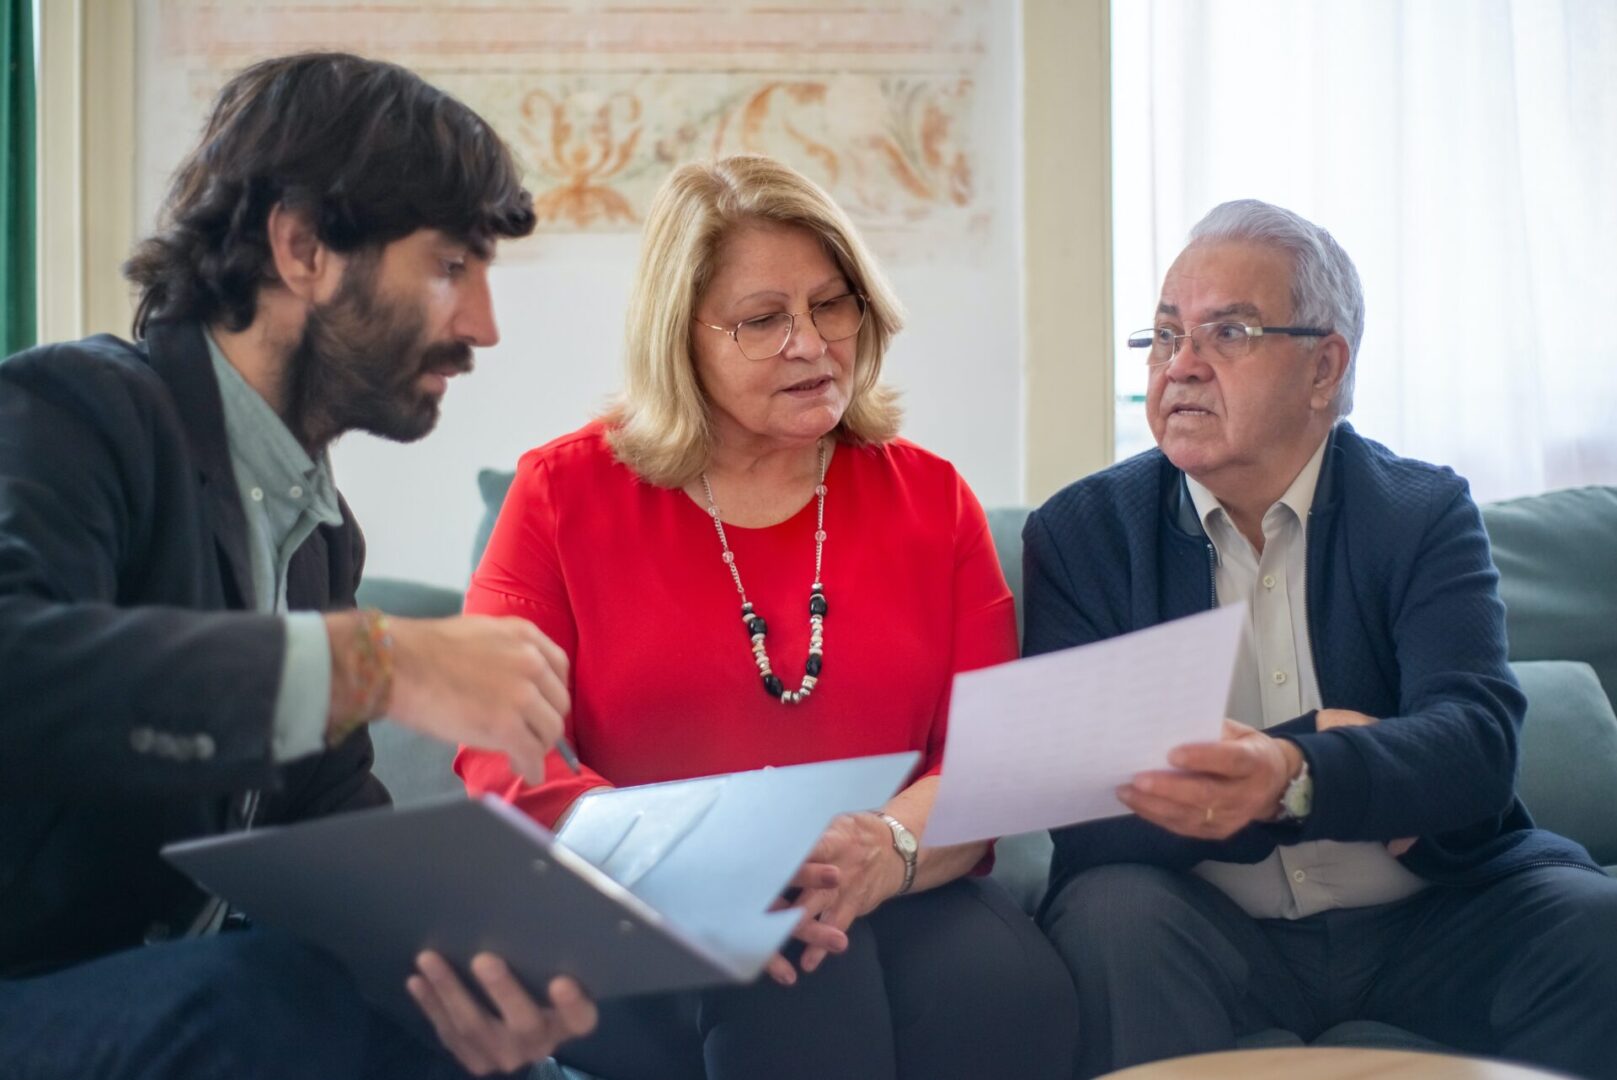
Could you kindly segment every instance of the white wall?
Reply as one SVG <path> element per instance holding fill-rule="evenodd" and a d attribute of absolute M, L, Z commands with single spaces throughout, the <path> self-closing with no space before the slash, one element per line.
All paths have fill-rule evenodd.
<path fill-rule="evenodd" d="M 472 537 L 482 509 L 473 479 L 480 467 L 512 468 L 520 453 L 579 426 L 598 410 L 619 384 L 619 342 L 638 240 L 637 235 L 540 237 L 541 257 L 497 266 L 493 278 L 502 342 L 478 354 L 476 372 L 452 382 L 438 431 L 419 443 L 400 446 L 363 434 L 348 435 L 332 451 L 338 482 L 367 531 L 370 573 L 464 585 Z M 986 506 L 1020 499 L 1019 275 L 1012 243 L 989 243 L 978 265 L 889 263 L 893 283 L 908 309 L 909 327 L 896 340 L 886 366 L 892 382 L 904 392 L 907 436 L 955 461 Z"/>
<path fill-rule="evenodd" d="M 623 313 L 639 241 L 635 232 L 546 232 L 503 251 L 492 282 L 503 341 L 478 355 L 475 373 L 452 382 L 438 431 L 417 445 L 399 446 L 356 433 L 341 440 L 332 453 L 338 481 L 365 529 L 370 545 L 368 573 L 417 579 L 458 587 L 467 579 L 471 541 L 482 510 L 474 478 L 481 467 L 512 468 L 520 453 L 579 426 L 596 413 L 618 385 Z M 907 326 L 889 353 L 887 376 L 904 394 L 907 436 L 955 461 L 986 506 L 1020 501 L 1023 450 L 1022 409 L 1021 134 L 1019 4 L 976 1 L 944 10 L 968 40 L 972 110 L 958 138 L 971 155 L 973 198 L 965 211 L 907 227 L 901 221 L 866 233 L 908 312 Z M 135 222 L 142 232 L 151 225 L 166 176 L 194 140 L 210 89 L 222 75 L 217 42 L 177 39 L 190 0 L 143 0 L 137 88 L 141 130 Z M 939 9 L 914 2 L 904 8 L 929 20 Z M 235 67 L 254 58 L 232 47 L 223 53 Z"/>

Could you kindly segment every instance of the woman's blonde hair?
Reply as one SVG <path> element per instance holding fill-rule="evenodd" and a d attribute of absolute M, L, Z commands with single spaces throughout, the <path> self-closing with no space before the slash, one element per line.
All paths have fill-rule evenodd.
<path fill-rule="evenodd" d="M 691 483 L 708 464 L 712 433 L 709 406 L 699 382 L 691 349 L 694 308 L 712 280 L 719 249 L 739 227 L 760 223 L 799 226 L 814 232 L 855 291 L 867 296 L 868 310 L 856 344 L 854 386 L 835 436 L 853 444 L 885 442 L 897 434 L 900 418 L 896 392 L 878 381 L 888 342 L 903 324 L 899 303 L 847 216 L 819 186 L 782 163 L 764 156 L 744 155 L 681 166 L 669 176 L 654 199 L 646 220 L 642 251 L 627 315 L 625 389 L 607 415 L 610 442 L 618 459 L 650 483 L 671 488 Z"/>

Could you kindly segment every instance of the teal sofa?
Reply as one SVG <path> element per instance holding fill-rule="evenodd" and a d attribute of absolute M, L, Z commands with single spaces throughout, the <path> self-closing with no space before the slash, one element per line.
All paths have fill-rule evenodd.
<path fill-rule="evenodd" d="M 1492 542 L 1506 608 L 1511 661 L 1529 702 L 1521 749 L 1519 792 L 1540 825 L 1580 841 L 1609 872 L 1617 873 L 1617 723 L 1611 700 L 1617 695 L 1617 487 L 1586 487 L 1490 504 L 1481 511 Z M 461 789 L 450 768 L 452 751 L 390 724 L 376 727 L 377 771 L 401 805 Z M 1036 833 L 1001 840 L 994 874 L 1031 914 L 1045 890 L 1050 852 L 1049 834 Z M 414 582 L 367 578 L 360 588 L 360 602 L 400 616 L 433 617 L 459 612 L 460 593 Z M 1354 1021 L 1328 1030 L 1315 1044 L 1437 1049 L 1436 1045 L 1391 1025 Z M 1029 510 L 1018 507 L 990 510 L 990 523 L 1006 577 L 1020 601 L 1022 575 L 1020 532 Z M 510 474 L 486 469 L 478 478 L 486 511 L 472 548 L 474 566 L 510 483 Z M 1302 1045 L 1296 1034 L 1275 1030 L 1243 1039 L 1246 1047 Z M 577 1076 L 551 1063 L 539 1071 L 546 1080 Z"/>

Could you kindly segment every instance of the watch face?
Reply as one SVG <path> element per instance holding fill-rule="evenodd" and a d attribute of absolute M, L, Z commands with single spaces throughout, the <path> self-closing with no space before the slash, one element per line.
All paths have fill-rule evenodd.
<path fill-rule="evenodd" d="M 895 849 L 907 857 L 914 855 L 918 849 L 918 843 L 913 833 L 905 826 L 895 818 L 885 813 L 879 813 L 878 815 L 891 832 Z"/>
<path fill-rule="evenodd" d="M 1311 810 L 1313 783 L 1311 777 L 1303 775 L 1289 785 L 1284 795 L 1283 806 L 1291 817 L 1300 819 L 1308 816 Z"/>

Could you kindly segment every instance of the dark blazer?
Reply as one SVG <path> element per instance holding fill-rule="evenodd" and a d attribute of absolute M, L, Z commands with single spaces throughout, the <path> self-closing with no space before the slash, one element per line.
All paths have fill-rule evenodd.
<path fill-rule="evenodd" d="M 1518 736 L 1526 704 L 1507 661 L 1504 613 L 1486 533 L 1465 482 L 1450 470 L 1397 456 L 1342 423 L 1331 434 L 1309 518 L 1305 577 L 1307 618 L 1322 703 L 1379 717 L 1377 725 L 1315 731 L 1313 712 L 1269 730 L 1298 744 L 1316 781 L 1313 811 L 1302 825 L 1252 825 L 1223 843 L 1183 838 L 1131 816 L 1055 830 L 1050 896 L 1083 868 L 1130 861 L 1186 869 L 1205 859 L 1250 863 L 1263 859 L 1279 844 L 1313 840 L 1368 841 L 1420 838 L 1402 860 L 1413 872 L 1436 883 L 1473 884 L 1530 865 L 1560 862 L 1599 869 L 1578 844 L 1535 828 L 1514 792 Z M 1211 608 L 1216 603 L 1215 552 L 1202 527 L 1181 472 L 1157 449 L 1070 485 L 1031 516 L 1024 530 L 1025 651 L 1031 655 L 1099 640 Z"/>
<path fill-rule="evenodd" d="M 372 746 L 363 730 L 335 750 L 279 767 L 271 756 L 272 718 L 285 645 L 282 619 L 253 613 L 244 517 L 229 455 L 220 395 L 201 330 L 193 324 L 156 324 L 139 346 L 107 336 L 27 350 L 0 363 L 0 977 L 49 970 L 183 931 L 201 905 L 202 895 L 158 857 L 160 845 L 233 828 L 246 791 L 263 792 L 256 821 L 273 824 L 387 802 L 386 792 L 371 774 Z M 292 609 L 351 608 L 365 553 L 361 532 L 344 503 L 341 526 L 318 528 L 290 560 L 287 594 Z"/>

